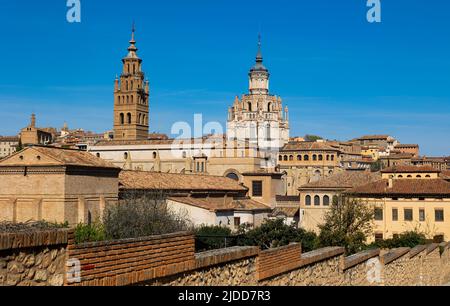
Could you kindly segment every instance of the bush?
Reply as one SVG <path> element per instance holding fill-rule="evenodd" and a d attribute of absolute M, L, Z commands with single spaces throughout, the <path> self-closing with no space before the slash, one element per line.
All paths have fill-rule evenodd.
<path fill-rule="evenodd" d="M 239 245 L 246 246 L 258 246 L 262 249 L 266 249 L 275 248 L 287 245 L 294 242 L 301 243 L 303 252 L 308 252 L 314 250 L 316 245 L 317 236 L 315 233 L 300 229 L 293 226 L 286 225 L 282 219 L 278 219 L 276 220 L 267 220 L 258 228 L 247 231 L 242 230 L 240 231 L 241 235 L 239 238 Z"/>
<path fill-rule="evenodd" d="M 368 248 L 394 249 L 395 248 L 406 247 L 413 248 L 419 245 L 423 245 L 427 244 L 427 240 L 425 235 L 421 233 L 415 232 L 406 232 L 392 239 L 382 240 L 383 241 L 378 241 L 368 246 Z"/>
<path fill-rule="evenodd" d="M 195 231 L 196 239 L 196 251 L 203 251 L 223 248 L 233 246 L 236 242 L 236 238 L 232 236 L 232 231 L 228 228 L 223 227 L 219 226 L 205 226 L 198 227 Z"/>
<path fill-rule="evenodd" d="M 127 195 L 118 205 L 111 206 L 106 209 L 103 217 L 103 221 L 106 237 L 113 240 L 117 239 L 136 238 L 155 235 L 159 235 L 189 230 L 191 227 L 188 219 L 181 215 L 172 211 L 167 207 L 166 196 L 162 192 L 150 193 L 141 193 L 135 192 Z"/>
<path fill-rule="evenodd" d="M 106 238 L 105 230 L 101 222 L 97 221 L 89 225 L 85 224 L 78 224 L 78 225 L 75 229 L 75 242 L 78 244 L 83 243 L 103 241 L 107 239 Z"/>

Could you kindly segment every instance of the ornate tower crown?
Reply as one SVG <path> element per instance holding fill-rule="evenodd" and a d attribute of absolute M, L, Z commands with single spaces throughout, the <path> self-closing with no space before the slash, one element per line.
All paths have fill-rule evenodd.
<path fill-rule="evenodd" d="M 256 58 L 256 63 L 251 69 L 249 73 L 250 83 L 249 89 L 251 94 L 265 94 L 265 95 L 269 93 L 269 82 L 270 74 L 267 68 L 263 64 L 263 60 L 261 44 L 261 35 L 259 35 L 258 44 L 258 50 Z"/>

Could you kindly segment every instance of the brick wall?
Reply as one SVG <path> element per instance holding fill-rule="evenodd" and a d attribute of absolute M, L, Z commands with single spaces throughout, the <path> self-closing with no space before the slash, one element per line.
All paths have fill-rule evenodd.
<path fill-rule="evenodd" d="M 291 244 L 291 245 L 283 247 L 278 248 L 273 250 L 267 250 L 260 253 L 257 259 L 258 280 L 261 280 L 293 270 L 301 266 L 301 253 L 302 253 L 300 244 Z"/>
<path fill-rule="evenodd" d="M 65 285 L 72 286 L 124 286 L 179 273 L 195 269 L 195 240 L 193 235 L 189 233 L 179 233 L 135 239 L 131 239 L 108 242 L 92 243 L 80 245 L 75 245 L 73 239 L 73 233 L 70 233 L 69 238 L 68 256 L 71 261 L 79 261 L 81 272 L 80 278 L 74 280 L 68 279 Z"/>

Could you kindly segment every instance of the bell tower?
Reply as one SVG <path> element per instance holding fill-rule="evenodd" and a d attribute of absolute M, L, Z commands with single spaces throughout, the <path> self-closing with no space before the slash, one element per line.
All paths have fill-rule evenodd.
<path fill-rule="evenodd" d="M 114 140 L 144 140 L 148 139 L 149 127 L 149 82 L 145 79 L 145 75 L 142 69 L 142 59 L 138 58 L 135 37 L 135 28 L 133 23 L 132 35 L 128 49 L 128 53 L 126 57 L 122 59 L 123 67 L 120 78 L 116 76 L 114 87 Z"/>

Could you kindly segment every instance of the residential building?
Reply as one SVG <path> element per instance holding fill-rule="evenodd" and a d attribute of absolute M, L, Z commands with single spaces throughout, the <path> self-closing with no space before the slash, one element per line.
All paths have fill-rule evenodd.
<path fill-rule="evenodd" d="M 285 190 L 284 195 L 298 195 L 298 188 L 308 183 L 318 181 L 322 178 L 329 176 L 340 170 L 339 166 L 340 160 L 340 150 L 326 143 L 320 142 L 290 142 L 281 149 L 278 157 L 279 171 L 287 173 L 284 178 Z"/>
<path fill-rule="evenodd" d="M 450 188 L 449 182 L 440 177 L 440 172 L 430 167 L 422 167 L 400 166 L 383 170 L 381 179 L 352 189 L 346 192 L 346 195 L 357 198 L 368 205 L 373 206 L 375 210 L 374 235 L 370 240 L 388 239 L 409 231 L 416 231 L 423 232 L 429 239 L 433 239 L 437 242 L 448 241 L 450 237 Z"/>
<path fill-rule="evenodd" d="M 18 136 L 2 137 L 0 135 L 0 159 L 4 158 L 16 152 L 17 148 L 19 145 L 20 140 Z"/>
<path fill-rule="evenodd" d="M 307 230 L 317 232 L 319 231 L 319 227 L 324 221 L 324 216 L 331 206 L 335 197 L 340 195 L 344 192 L 355 187 L 369 183 L 380 179 L 381 177 L 380 173 L 373 173 L 369 171 L 362 171 L 349 170 L 340 172 L 328 177 L 315 182 L 304 185 L 299 188 L 300 196 L 300 221 L 299 226 Z"/>
<path fill-rule="evenodd" d="M 406 153 L 413 154 L 414 158 L 415 158 L 419 157 L 420 153 L 420 148 L 418 144 L 398 144 L 395 146 L 395 150 L 399 151 L 399 153 Z"/>
<path fill-rule="evenodd" d="M 139 171 L 122 171 L 120 175 L 120 196 L 122 200 L 130 195 L 136 194 L 162 192 L 167 198 L 168 207 L 178 214 L 189 219 L 194 226 L 208 225 L 228 227 L 233 230 L 237 230 L 241 225 L 260 226 L 272 211 L 270 207 L 247 196 L 249 190 L 238 182 L 229 178 L 216 176 L 173 174 Z"/>

